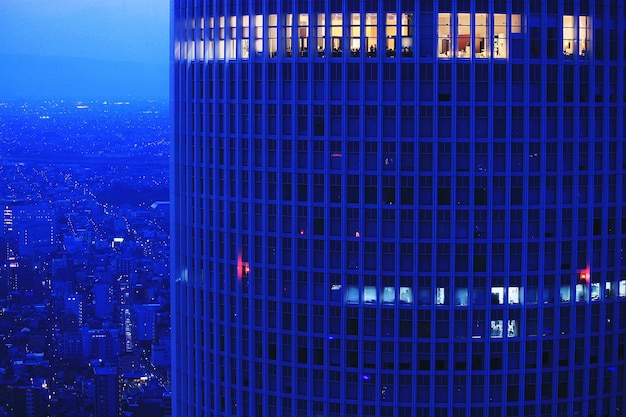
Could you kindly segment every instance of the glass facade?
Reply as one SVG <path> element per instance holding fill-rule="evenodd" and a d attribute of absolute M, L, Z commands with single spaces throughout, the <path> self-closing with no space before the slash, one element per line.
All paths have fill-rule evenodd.
<path fill-rule="evenodd" d="M 508 0 L 454 1 L 172 0 L 172 259 L 173 409 L 177 416 L 518 416 L 622 416 L 626 407 L 626 169 L 625 12 L 623 0 L 537 1 Z"/>

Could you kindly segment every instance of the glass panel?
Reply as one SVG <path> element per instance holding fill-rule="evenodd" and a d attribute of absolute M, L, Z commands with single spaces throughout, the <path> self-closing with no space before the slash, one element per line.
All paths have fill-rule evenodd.
<path fill-rule="evenodd" d="M 332 57 L 338 57 L 342 56 L 343 47 L 342 43 L 343 29 L 342 23 L 343 24 L 342 14 L 338 13 L 332 13 L 331 16 L 331 39 Z"/>
<path fill-rule="evenodd" d="M 502 287 L 493 287 L 491 290 L 491 300 L 492 304 L 495 304 L 500 305 L 504 303 L 504 288 Z"/>
<path fill-rule="evenodd" d="M 269 57 L 277 57 L 277 51 L 278 47 L 277 42 L 277 14 L 270 14 L 268 17 L 268 51 Z"/>
<path fill-rule="evenodd" d="M 368 57 L 375 57 L 377 54 L 377 13 L 367 13 L 366 16 L 365 26 L 366 45 Z"/>
<path fill-rule="evenodd" d="M 576 301 L 578 302 L 582 302 L 586 301 L 586 285 L 584 284 L 577 284 L 576 287 Z"/>
<path fill-rule="evenodd" d="M 400 291 L 399 298 L 401 303 L 413 304 L 413 299 L 412 288 L 408 287 L 400 287 Z"/>
<path fill-rule="evenodd" d="M 409 57 L 413 56 L 413 15 L 409 14 L 403 13 L 401 19 L 401 32 L 402 52 L 402 56 Z"/>
<path fill-rule="evenodd" d="M 350 21 L 350 47 L 352 56 L 360 56 L 360 40 L 361 36 L 360 25 L 360 13 L 352 13 Z"/>
<path fill-rule="evenodd" d="M 455 305 L 463 306 L 467 306 L 468 304 L 468 289 L 466 288 L 457 288 L 455 291 Z"/>
<path fill-rule="evenodd" d="M 391 304 L 395 302 L 395 287 L 384 287 L 382 297 L 382 302 L 386 304 Z"/>
<path fill-rule="evenodd" d="M 308 42 L 309 20 L 307 14 L 300 14 L 298 24 L 299 25 L 298 32 L 298 41 L 299 55 L 303 57 L 308 56 Z"/>
<path fill-rule="evenodd" d="M 575 33 L 574 16 L 569 15 L 565 15 L 563 18 L 563 52 L 564 56 L 569 57 L 573 55 L 575 48 Z"/>
<path fill-rule="evenodd" d="M 317 38 L 316 45 L 317 49 L 318 57 L 323 57 L 325 53 L 325 15 L 321 12 L 317 17 Z"/>
<path fill-rule="evenodd" d="M 450 37 L 451 35 L 450 25 L 451 17 L 450 13 L 438 13 L 438 53 L 439 57 L 446 58 L 450 58 L 452 50 L 451 39 Z"/>
<path fill-rule="evenodd" d="M 209 18 L 209 41 L 207 42 L 206 49 L 206 54 L 208 59 L 210 60 L 214 59 L 214 18 L 210 17 L 212 18 Z"/>
<path fill-rule="evenodd" d="M 509 287 L 508 292 L 508 303 L 511 304 L 519 304 L 520 302 L 520 291 L 519 287 Z"/>
<path fill-rule="evenodd" d="M 589 47 L 590 47 L 589 42 L 590 22 L 588 16 L 579 16 L 579 37 L 578 35 L 579 43 L 579 54 L 581 57 L 585 57 L 588 55 Z"/>
<path fill-rule="evenodd" d="M 456 43 L 457 57 L 467 58 L 471 57 L 471 22 L 469 13 L 459 13 L 457 16 L 457 41 Z"/>
<path fill-rule="evenodd" d="M 475 57 L 480 58 L 487 58 L 489 55 L 489 43 L 485 41 L 488 39 L 488 15 L 483 13 L 484 14 L 475 14 L 475 26 L 474 45 Z"/>
<path fill-rule="evenodd" d="M 236 59 L 237 39 L 237 16 L 231 16 L 230 21 L 230 39 L 228 42 L 228 47 L 229 53 L 228 59 Z"/>
<path fill-rule="evenodd" d="M 293 15 L 288 13 L 285 17 L 285 25 L 283 39 L 284 37 L 285 52 L 285 56 L 289 57 L 293 56 L 292 42 L 293 30 Z"/>
<path fill-rule="evenodd" d="M 352 286 L 351 286 L 347 288 L 346 295 L 346 303 L 355 304 L 355 303 L 359 303 L 359 292 L 358 287 Z"/>
<path fill-rule="evenodd" d="M 507 14 L 494 14 L 494 18 L 493 53 L 493 58 L 507 58 Z"/>
<path fill-rule="evenodd" d="M 386 56 L 391 57 L 396 57 L 397 39 L 397 13 L 386 13 Z"/>
<path fill-rule="evenodd" d="M 436 288 L 436 295 L 435 304 L 437 305 L 441 305 L 445 304 L 445 288 L 443 288 L 439 287 L 441 288 Z"/>
<path fill-rule="evenodd" d="M 591 286 L 591 301 L 596 301 L 600 300 L 600 284 L 598 283 L 592 283 Z"/>
<path fill-rule="evenodd" d="M 491 323 L 491 337 L 496 338 L 502 338 L 503 336 L 503 321 L 501 320 L 492 320 Z"/>
<path fill-rule="evenodd" d="M 262 54 L 263 50 L 263 17 L 264 16 L 260 15 L 255 17 L 255 53 L 258 55 Z"/>
<path fill-rule="evenodd" d="M 560 301 L 563 302 L 569 302 L 570 300 L 570 287 L 568 286 L 562 286 L 560 290 Z"/>
<path fill-rule="evenodd" d="M 508 320 L 508 324 L 507 335 L 509 337 L 517 337 L 518 335 L 518 325 L 517 320 Z"/>
<path fill-rule="evenodd" d="M 521 33 L 521 14 L 512 14 L 511 17 L 511 33 Z"/>
<path fill-rule="evenodd" d="M 376 303 L 377 299 L 377 294 L 376 287 L 374 286 L 365 286 L 364 289 L 363 298 L 363 302 L 366 303 Z"/>
<path fill-rule="evenodd" d="M 621 280 L 620 282 L 619 280 L 618 295 L 620 297 L 626 297 L 626 280 Z"/>
<path fill-rule="evenodd" d="M 249 26 L 250 20 L 248 15 L 244 15 L 242 18 L 242 30 L 241 51 L 241 55 L 242 59 L 249 59 L 250 47 L 249 41 L 250 31 Z"/>

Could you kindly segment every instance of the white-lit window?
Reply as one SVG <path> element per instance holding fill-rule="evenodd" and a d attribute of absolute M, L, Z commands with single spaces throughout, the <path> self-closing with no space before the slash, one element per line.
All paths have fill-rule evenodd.
<path fill-rule="evenodd" d="M 456 45 L 457 57 L 464 58 L 471 58 L 472 46 L 473 42 L 471 40 L 471 18 L 469 13 L 458 13 L 457 16 L 457 28 Z"/>
<path fill-rule="evenodd" d="M 241 55 L 242 59 L 248 59 L 250 55 L 250 19 L 248 15 L 244 15 L 242 18 L 242 30 L 241 51 Z"/>
<path fill-rule="evenodd" d="M 570 301 L 570 287 L 568 286 L 561 286 L 560 291 L 560 302 L 565 303 Z"/>
<path fill-rule="evenodd" d="M 576 301 L 578 302 L 582 302 L 587 301 L 587 296 L 586 285 L 584 284 L 580 284 L 580 283 L 576 285 Z"/>
<path fill-rule="evenodd" d="M 488 37 L 488 15 L 484 13 L 478 13 L 475 15 L 474 42 L 474 48 L 476 58 L 488 58 L 490 49 L 487 41 Z"/>
<path fill-rule="evenodd" d="M 493 14 L 494 22 L 493 47 L 493 58 L 506 58 L 508 53 L 507 48 L 507 14 Z"/>
<path fill-rule="evenodd" d="M 377 291 L 375 286 L 365 286 L 363 292 L 363 302 L 366 303 L 376 303 L 377 301 Z"/>
<path fill-rule="evenodd" d="M 255 17 L 255 43 L 254 47 L 256 55 L 261 55 L 263 51 L 263 15 L 259 15 Z"/>
<path fill-rule="evenodd" d="M 228 59 L 235 59 L 237 54 L 236 50 L 237 48 L 237 16 L 231 16 L 230 21 L 230 38 L 228 41 Z"/>
<path fill-rule="evenodd" d="M 605 285 L 605 298 L 611 298 L 615 296 L 614 286 L 613 282 L 606 282 Z"/>
<path fill-rule="evenodd" d="M 410 287 L 400 287 L 400 291 L 399 298 L 401 303 L 413 304 L 413 297 L 412 288 Z"/>
<path fill-rule="evenodd" d="M 491 299 L 492 304 L 497 304 L 499 305 L 504 304 L 504 288 L 502 287 L 492 287 L 491 292 Z"/>
<path fill-rule="evenodd" d="M 502 338 L 503 336 L 503 321 L 501 320 L 492 320 L 491 323 L 491 337 L 496 338 Z"/>
<path fill-rule="evenodd" d="M 445 288 L 441 288 L 441 287 L 436 289 L 435 300 L 435 304 L 437 305 L 441 305 L 445 304 Z"/>
<path fill-rule="evenodd" d="M 225 58 L 225 17 L 220 15 L 219 20 L 219 38 L 216 45 L 216 55 L 217 59 L 222 60 Z"/>
<path fill-rule="evenodd" d="M 299 55 L 303 57 L 308 56 L 308 47 L 309 21 L 308 14 L 299 14 L 298 23 L 298 41 Z"/>
<path fill-rule="evenodd" d="M 621 280 L 620 282 L 619 280 L 618 292 L 618 296 L 621 297 L 626 297 L 626 280 Z"/>
<path fill-rule="evenodd" d="M 600 300 L 600 283 L 592 283 L 591 286 L 591 301 L 596 301 Z"/>
<path fill-rule="evenodd" d="M 285 56 L 289 57 L 293 56 L 293 42 L 292 38 L 293 34 L 293 14 L 285 14 L 285 21 L 284 32 L 283 36 L 285 48 Z"/>
<path fill-rule="evenodd" d="M 209 20 L 208 37 L 208 41 L 206 45 L 206 55 L 209 60 L 213 60 L 214 58 L 214 44 L 215 34 L 214 19 L 212 16 Z"/>
<path fill-rule="evenodd" d="M 319 57 L 324 57 L 326 48 L 325 41 L 325 14 L 321 13 L 317 15 L 317 38 L 316 43 L 317 53 Z"/>
<path fill-rule="evenodd" d="M 439 57 L 444 58 L 449 58 L 452 56 L 451 33 L 451 17 L 450 13 L 438 13 L 438 53 Z"/>
<path fill-rule="evenodd" d="M 350 286 L 347 288 L 346 295 L 346 303 L 351 304 L 358 304 L 359 302 L 359 291 L 358 287 L 354 286 Z"/>
<path fill-rule="evenodd" d="M 391 304 L 395 303 L 395 287 L 384 287 L 382 297 L 382 303 L 387 304 Z"/>
<path fill-rule="evenodd" d="M 463 306 L 467 306 L 468 304 L 468 289 L 466 288 L 456 288 L 455 291 L 455 305 Z"/>
<path fill-rule="evenodd" d="M 195 54 L 195 58 L 200 61 L 204 61 L 205 51 L 204 38 L 205 34 L 204 27 L 204 18 L 200 18 L 198 21 L 198 37 L 195 43 L 195 47 L 196 51 Z"/>
<path fill-rule="evenodd" d="M 511 304 L 519 304 L 520 302 L 520 288 L 518 287 L 509 287 L 508 290 L 508 303 Z"/>
<path fill-rule="evenodd" d="M 517 337 L 518 335 L 518 325 L 517 320 L 508 320 L 507 333 L 507 337 Z"/>
<path fill-rule="evenodd" d="M 278 16 L 275 14 L 270 14 L 268 17 L 268 53 L 270 58 L 276 57 L 278 49 L 277 38 L 277 34 L 278 30 L 277 28 L 278 20 Z"/>

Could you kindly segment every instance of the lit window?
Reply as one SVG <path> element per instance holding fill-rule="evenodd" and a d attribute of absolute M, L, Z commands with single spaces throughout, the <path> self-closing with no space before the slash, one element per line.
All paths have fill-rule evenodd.
<path fill-rule="evenodd" d="M 502 287 L 493 287 L 491 290 L 491 296 L 492 304 L 497 304 L 499 305 L 504 304 L 504 288 Z"/>
<path fill-rule="evenodd" d="M 464 306 L 468 305 L 468 289 L 466 288 L 457 288 L 455 291 L 455 305 Z"/>
<path fill-rule="evenodd" d="M 219 20 L 219 38 L 216 47 L 216 51 L 217 59 L 222 60 L 225 58 L 225 17 L 220 15 Z"/>
<path fill-rule="evenodd" d="M 368 57 L 375 57 L 377 54 L 377 26 L 378 22 L 376 13 L 367 13 L 365 23 L 366 24 L 365 29 L 366 42 L 367 54 Z"/>
<path fill-rule="evenodd" d="M 508 303 L 511 304 L 519 304 L 520 302 L 520 288 L 518 287 L 509 287 L 508 290 Z"/>
<path fill-rule="evenodd" d="M 352 286 L 351 286 L 347 288 L 346 295 L 346 303 L 353 304 L 358 304 L 359 302 L 359 292 L 358 287 Z"/>
<path fill-rule="evenodd" d="M 494 14 L 493 53 L 493 58 L 507 58 L 507 14 Z"/>
<path fill-rule="evenodd" d="M 270 58 L 276 57 L 278 48 L 277 41 L 277 27 L 278 19 L 276 14 L 270 14 L 268 17 L 268 52 Z"/>
<path fill-rule="evenodd" d="M 316 43 L 317 51 L 319 57 L 324 57 L 325 51 L 325 14 L 321 13 L 317 15 L 317 39 Z"/>
<path fill-rule="evenodd" d="M 288 13 L 285 17 L 284 37 L 285 51 L 285 55 L 290 58 L 293 54 L 292 44 L 293 28 L 293 15 Z"/>
<path fill-rule="evenodd" d="M 620 297 L 626 297 L 626 280 L 621 280 L 620 282 L 619 280 L 618 295 Z"/>
<path fill-rule="evenodd" d="M 360 13 L 352 13 L 350 20 L 350 42 L 351 56 L 360 56 L 360 41 L 361 37 L 360 24 Z"/>
<path fill-rule="evenodd" d="M 308 40 L 309 20 L 307 14 L 300 14 L 298 22 L 298 41 L 299 55 L 302 57 L 308 57 Z"/>
<path fill-rule="evenodd" d="M 592 283 L 591 286 L 591 301 L 596 301 L 600 300 L 600 284 L 598 283 Z"/>
<path fill-rule="evenodd" d="M 413 297 L 412 288 L 408 287 L 400 287 L 400 291 L 399 298 L 401 303 L 413 304 Z"/>
<path fill-rule="evenodd" d="M 401 19 L 402 53 L 402 55 L 408 57 L 413 56 L 413 50 L 412 52 L 413 44 L 413 26 L 412 28 L 413 20 L 413 15 L 409 14 L 403 13 Z"/>
<path fill-rule="evenodd" d="M 560 293 L 560 301 L 563 303 L 569 302 L 570 300 L 570 287 L 568 286 L 561 286 Z"/>
<path fill-rule="evenodd" d="M 235 59 L 237 54 L 236 55 L 237 41 L 237 16 L 231 16 L 230 21 L 230 33 L 231 31 L 230 39 L 228 42 L 229 59 Z"/>
<path fill-rule="evenodd" d="M 436 289 L 435 304 L 437 305 L 441 305 L 445 304 L 445 288 L 442 288 L 440 287 Z"/>
<path fill-rule="evenodd" d="M 386 38 L 386 57 L 396 57 L 397 37 L 397 14 L 393 13 L 386 13 L 386 33 L 385 31 Z"/>
<path fill-rule="evenodd" d="M 452 48 L 450 34 L 450 25 L 451 17 L 450 13 L 438 13 L 438 51 L 439 57 L 446 58 L 450 58 Z"/>
<path fill-rule="evenodd" d="M 496 338 L 502 338 L 503 336 L 503 321 L 501 320 L 492 320 L 491 323 L 491 337 Z"/>
<path fill-rule="evenodd" d="M 488 44 L 486 41 L 488 38 L 487 34 L 488 30 L 488 15 L 483 13 L 479 13 L 475 15 L 475 27 L 474 29 L 475 33 L 474 38 L 475 58 L 485 58 L 489 56 Z"/>
<path fill-rule="evenodd" d="M 255 52 L 257 55 L 261 55 L 263 51 L 263 15 L 255 16 Z"/>
<path fill-rule="evenodd" d="M 248 59 L 250 51 L 250 20 L 248 15 L 244 15 L 242 18 L 242 28 L 241 51 L 241 55 L 242 59 Z"/>
<path fill-rule="evenodd" d="M 387 304 L 393 304 L 395 301 L 395 288 L 393 287 L 384 287 L 382 297 L 382 303 Z"/>
<path fill-rule="evenodd" d="M 507 333 L 507 337 L 517 337 L 518 335 L 518 325 L 517 320 L 508 320 Z"/>
<path fill-rule="evenodd" d="M 588 16 L 579 16 L 579 55 L 582 57 L 587 57 L 589 49 L 589 43 L 588 45 L 589 40 L 590 24 Z"/>
<path fill-rule="evenodd" d="M 511 17 L 511 33 L 521 33 L 522 29 L 521 14 L 512 14 Z"/>
<path fill-rule="evenodd" d="M 586 285 L 584 284 L 577 284 L 576 287 L 576 301 L 579 302 L 583 302 L 587 300 L 586 293 Z"/>
<path fill-rule="evenodd" d="M 338 57 L 342 56 L 343 48 L 342 44 L 343 30 L 342 26 L 343 22 L 342 13 L 332 13 L 331 16 L 331 39 L 332 57 Z"/>
<path fill-rule="evenodd" d="M 459 13 L 457 16 L 457 30 L 456 45 L 457 57 L 466 58 L 470 58 L 471 56 L 472 43 L 471 40 L 471 22 L 469 13 Z"/>
<path fill-rule="evenodd" d="M 374 286 L 366 286 L 364 287 L 363 296 L 363 302 L 366 303 L 376 303 L 377 301 L 377 296 L 376 287 Z"/>

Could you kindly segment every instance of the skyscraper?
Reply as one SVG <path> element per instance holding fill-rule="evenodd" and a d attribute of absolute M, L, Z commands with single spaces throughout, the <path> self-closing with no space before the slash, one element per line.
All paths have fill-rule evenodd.
<path fill-rule="evenodd" d="M 626 407 L 625 369 L 626 319 L 626 223 L 625 64 L 625 12 L 623 0 L 537 1 L 510 0 L 436 1 L 189 0 L 172 2 L 172 242 L 173 410 L 175 415 L 306 416 L 622 416 Z"/>

